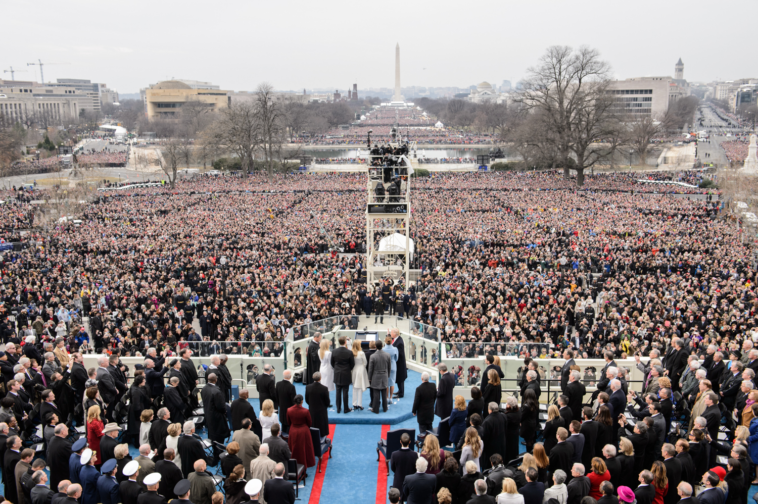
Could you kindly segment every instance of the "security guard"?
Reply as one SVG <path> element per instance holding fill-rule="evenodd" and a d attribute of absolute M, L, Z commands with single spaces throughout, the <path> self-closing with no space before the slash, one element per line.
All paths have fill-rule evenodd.
<path fill-rule="evenodd" d="M 158 488 L 162 475 L 158 472 L 147 475 L 144 479 L 144 483 L 148 491 L 138 496 L 138 504 L 167 504 L 166 498 L 157 493 Z"/>
<path fill-rule="evenodd" d="M 182 479 L 176 484 L 174 488 L 174 493 L 179 497 L 171 502 L 177 504 L 192 504 L 190 500 L 189 501 L 191 484 L 188 479 Z"/>
<path fill-rule="evenodd" d="M 136 482 L 139 471 L 139 461 L 133 460 L 124 466 L 122 473 L 130 479 L 121 482 L 119 488 L 122 504 L 138 504 L 138 496 L 144 492 L 143 486 Z"/>
<path fill-rule="evenodd" d="M 121 501 L 119 486 L 116 478 L 117 468 L 117 459 L 109 459 L 102 465 L 101 470 L 102 475 L 99 478 L 97 482 L 97 487 L 100 498 L 100 502 L 103 504 L 119 504 Z"/>

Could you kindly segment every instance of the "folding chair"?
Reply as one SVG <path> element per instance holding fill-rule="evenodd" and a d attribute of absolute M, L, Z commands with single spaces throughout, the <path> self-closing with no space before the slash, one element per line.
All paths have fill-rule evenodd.
<path fill-rule="evenodd" d="M 326 437 L 321 438 L 319 429 L 311 426 L 310 430 L 315 457 L 318 459 L 317 470 L 320 474 L 320 465 L 322 456 L 328 452 L 329 454 L 329 458 L 332 458 L 331 452 L 332 450 L 332 444 L 330 439 Z"/>
<path fill-rule="evenodd" d="M 287 479 L 293 482 L 295 486 L 296 494 L 296 498 L 299 498 L 299 482 L 302 481 L 304 482 L 306 477 L 306 466 L 297 463 L 296 459 L 289 459 L 287 466 Z"/>

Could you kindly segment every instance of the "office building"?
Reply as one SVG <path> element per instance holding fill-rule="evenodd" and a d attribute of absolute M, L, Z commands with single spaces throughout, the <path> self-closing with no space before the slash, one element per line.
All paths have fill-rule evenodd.
<path fill-rule="evenodd" d="M 624 114 L 650 116 L 658 119 L 663 117 L 672 103 L 690 94 L 689 85 L 683 77 L 684 66 L 680 58 L 675 67 L 675 78 L 667 77 L 648 77 L 634 78 L 611 82 L 608 92 L 613 95 L 615 103 L 614 112 Z"/>
<path fill-rule="evenodd" d="M 229 92 L 220 89 L 207 83 L 199 83 L 203 85 L 192 84 L 197 81 L 190 81 L 190 84 L 180 80 L 171 80 L 157 83 L 143 90 L 146 114 L 149 119 L 162 118 L 171 118 L 179 114 L 183 105 L 188 102 L 197 102 L 205 104 L 213 112 L 230 106 Z"/>
<path fill-rule="evenodd" d="M 6 125 L 20 123 L 27 126 L 35 124 L 43 127 L 58 126 L 65 126 L 77 118 L 91 106 L 91 96 L 77 89 L 25 81 L 6 81 L 0 80 L 0 120 Z"/>

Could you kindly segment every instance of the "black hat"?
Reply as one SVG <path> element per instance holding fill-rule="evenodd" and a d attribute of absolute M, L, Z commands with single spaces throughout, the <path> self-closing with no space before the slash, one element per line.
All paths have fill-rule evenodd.
<path fill-rule="evenodd" d="M 175 486 L 173 490 L 174 494 L 178 496 L 184 495 L 190 491 L 191 486 L 189 480 L 185 479 L 181 479 Z"/>

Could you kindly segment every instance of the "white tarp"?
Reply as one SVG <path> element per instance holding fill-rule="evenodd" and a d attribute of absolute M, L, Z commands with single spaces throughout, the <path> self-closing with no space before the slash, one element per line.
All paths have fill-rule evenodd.
<path fill-rule="evenodd" d="M 380 240 L 379 247 L 379 252 L 396 252 L 401 253 L 406 250 L 406 237 L 400 233 L 395 233 Z M 411 260 L 415 250 L 413 239 L 408 238 Z"/>

